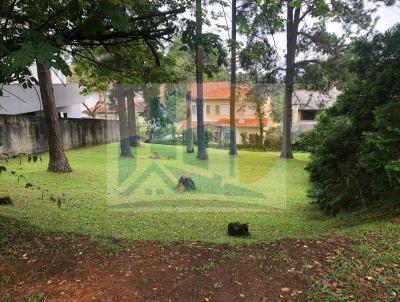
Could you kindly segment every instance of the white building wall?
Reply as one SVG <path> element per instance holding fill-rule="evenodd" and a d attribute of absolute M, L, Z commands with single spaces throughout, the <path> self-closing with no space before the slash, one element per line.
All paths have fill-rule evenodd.
<path fill-rule="evenodd" d="M 55 69 L 51 69 L 51 75 L 52 83 L 55 84 L 66 84 L 66 77 L 63 75 L 61 71 Z M 37 73 L 37 69 L 36 64 L 33 64 L 29 69 L 33 76 L 37 79 L 38 79 Z"/>
<path fill-rule="evenodd" d="M 67 118 L 81 118 L 82 116 L 82 112 L 80 103 L 75 105 L 64 107 L 59 107 L 57 108 L 58 112 L 67 114 Z"/>
<path fill-rule="evenodd" d="M 0 84 L 3 94 L 0 98 L 0 114 L 9 115 L 13 115 L 36 112 L 39 116 L 42 109 L 40 97 L 40 90 L 38 85 L 34 85 L 34 87 L 25 89 L 17 83 L 13 84 L 7 85 Z M 85 100 L 85 97 L 80 94 L 81 90 L 78 84 L 66 84 L 66 78 L 60 70 L 51 69 L 51 75 L 56 105 L 58 111 L 67 113 L 68 117 L 81 118 L 82 114 L 81 105 Z M 36 66 L 34 63 L 29 69 L 34 77 L 37 79 L 37 71 Z"/>
<path fill-rule="evenodd" d="M 36 84 L 34 87 L 25 89 L 18 84 L 2 85 L 3 96 L 0 96 L 0 114 L 13 115 L 41 111 L 42 107 L 40 99 L 40 89 Z M 56 105 L 57 108 L 63 108 L 64 112 L 70 111 L 74 117 L 81 117 L 81 113 L 76 112 L 78 107 L 80 112 L 80 105 L 84 102 L 85 97 L 80 94 L 81 90 L 78 84 L 53 84 L 54 93 Z M 70 109 L 65 108 L 75 105 L 79 105 Z"/>

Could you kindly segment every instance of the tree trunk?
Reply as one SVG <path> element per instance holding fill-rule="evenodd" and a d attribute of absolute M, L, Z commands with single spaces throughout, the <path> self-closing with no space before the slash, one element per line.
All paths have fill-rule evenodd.
<path fill-rule="evenodd" d="M 138 147 L 139 143 L 137 135 L 136 119 L 135 102 L 133 97 L 132 100 L 128 100 L 128 120 L 129 136 L 130 146 L 134 147 Z"/>
<path fill-rule="evenodd" d="M 121 86 L 117 84 L 114 89 L 115 89 L 115 95 L 117 99 L 118 111 L 119 120 L 120 140 L 120 153 L 121 157 L 133 157 L 132 152 L 131 154 L 129 135 L 127 116 L 127 111 L 126 106 L 125 95 Z"/>
<path fill-rule="evenodd" d="M 291 136 L 292 120 L 292 98 L 294 86 L 295 66 L 295 59 L 297 43 L 297 36 L 300 13 L 300 8 L 295 9 L 290 5 L 291 1 L 287 0 L 287 44 L 286 67 L 285 87 L 284 98 L 283 123 L 283 135 L 282 148 L 280 157 L 284 159 L 293 159 Z"/>
<path fill-rule="evenodd" d="M 263 119 L 264 115 L 262 110 L 263 110 L 262 106 L 261 104 L 257 104 L 258 109 L 257 110 L 258 112 L 259 124 L 260 138 L 259 147 L 261 151 L 263 147 L 263 138 L 264 130 Z"/>
<path fill-rule="evenodd" d="M 230 97 L 230 146 L 229 155 L 237 155 L 236 137 L 235 118 L 235 111 L 236 89 L 236 31 L 237 33 L 236 25 L 237 27 L 236 20 L 236 0 L 232 0 L 232 27 L 231 32 L 232 30 L 231 47 L 231 74 Z"/>
<path fill-rule="evenodd" d="M 37 70 L 40 89 L 44 115 L 46 121 L 48 133 L 49 159 L 48 171 L 58 173 L 68 173 L 72 171 L 64 151 L 60 132 L 58 111 L 57 112 L 51 78 L 50 70 L 46 69 L 43 64 L 37 62 Z"/>
<path fill-rule="evenodd" d="M 193 147 L 193 141 L 192 122 L 191 102 L 191 92 L 189 91 L 187 91 L 186 96 L 186 100 L 187 118 L 186 122 L 187 126 L 187 153 L 192 153 L 194 152 Z"/>
<path fill-rule="evenodd" d="M 197 95 L 196 103 L 197 111 L 197 136 L 198 150 L 197 157 L 201 160 L 207 160 L 208 156 L 207 155 L 205 143 L 205 129 L 204 125 L 203 92 L 203 63 L 204 57 L 203 51 L 202 42 L 199 43 L 201 44 L 197 44 L 196 51 L 196 73 Z M 200 42 L 202 37 L 202 0 L 196 0 L 196 24 L 197 38 Z"/>

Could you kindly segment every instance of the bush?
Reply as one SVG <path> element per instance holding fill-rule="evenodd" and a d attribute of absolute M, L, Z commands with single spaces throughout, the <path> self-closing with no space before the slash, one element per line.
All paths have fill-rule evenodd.
<path fill-rule="evenodd" d="M 267 151 L 280 151 L 281 149 L 283 137 L 282 139 L 282 131 L 280 127 L 276 127 L 278 128 L 272 128 L 267 130 L 265 134 L 265 137 L 263 145 L 264 145 L 264 149 Z"/>
<path fill-rule="evenodd" d="M 208 147 L 213 138 L 213 135 L 211 131 L 207 129 L 205 131 L 205 143 L 206 147 Z M 182 135 L 182 144 L 185 145 L 187 144 L 187 130 L 183 130 Z M 197 145 L 197 133 L 196 129 L 194 129 L 192 130 L 193 140 L 193 144 L 196 145 Z"/>
<path fill-rule="evenodd" d="M 316 138 L 310 148 L 311 160 L 307 168 L 310 173 L 311 186 L 310 195 L 319 206 L 328 213 L 335 214 L 342 209 L 363 206 L 381 201 L 399 200 L 400 184 L 400 62 L 400 26 L 398 26 L 384 34 L 379 34 L 371 41 L 364 40 L 356 42 L 354 49 L 355 60 L 352 66 L 357 78 L 351 85 L 338 99 L 334 106 L 319 115 L 318 122 L 312 135 Z"/>
<path fill-rule="evenodd" d="M 260 134 L 252 134 L 251 139 L 247 133 L 241 133 L 241 144 L 238 145 L 238 149 L 242 150 L 259 151 L 280 151 L 282 143 L 282 134 L 280 128 L 272 128 L 265 131 L 262 144 L 260 144 Z"/>
<path fill-rule="evenodd" d="M 293 147 L 293 151 L 300 152 L 310 152 L 313 145 L 314 147 L 318 141 L 318 136 L 317 136 L 315 131 L 311 130 L 300 134 L 297 140 L 294 142 Z"/>

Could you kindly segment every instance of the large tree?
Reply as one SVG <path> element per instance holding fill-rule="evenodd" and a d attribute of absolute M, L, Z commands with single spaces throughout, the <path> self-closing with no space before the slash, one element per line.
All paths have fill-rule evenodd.
<path fill-rule="evenodd" d="M 246 98 L 246 105 L 253 109 L 258 120 L 259 124 L 259 139 L 258 144 L 260 149 L 263 147 L 265 119 L 268 113 L 273 118 L 274 112 L 267 112 L 266 103 L 267 105 L 268 98 L 274 97 L 275 102 L 278 100 L 277 93 L 280 89 L 280 85 L 275 82 L 274 74 L 268 72 L 276 67 L 276 53 L 266 39 L 263 42 L 250 36 L 245 46 L 241 51 L 239 55 L 239 60 L 241 68 L 246 72 L 246 80 L 249 91 Z M 273 110 L 275 108 L 269 108 Z"/>
<path fill-rule="evenodd" d="M 191 95 L 191 91 L 187 91 L 186 96 L 186 125 L 187 123 L 186 130 L 186 137 L 187 153 L 192 153 L 194 152 L 193 147 L 193 138 L 192 123 L 192 119 L 191 102 L 192 104 Z"/>
<path fill-rule="evenodd" d="M 220 67 L 226 64 L 226 53 L 219 36 L 214 33 L 203 33 L 203 23 L 208 23 L 209 21 L 204 11 L 202 0 L 195 0 L 194 13 L 195 20 L 187 19 L 185 29 L 182 33 L 182 37 L 183 49 L 190 52 L 195 52 L 195 72 L 197 91 L 196 96 L 197 118 L 197 141 L 198 147 L 197 158 L 203 160 L 207 160 L 208 157 L 206 149 L 205 135 L 204 116 L 203 84 L 205 74 L 210 78 L 215 74 L 221 70 Z"/>
<path fill-rule="evenodd" d="M 49 155 L 50 156 L 48 170 L 52 172 L 65 172 L 63 173 L 71 172 L 72 170 L 63 149 L 59 124 L 58 121 L 58 115 L 54 100 L 53 86 L 52 86 L 50 70 L 41 63 L 37 62 L 37 72 L 40 85 L 41 99 L 46 122 L 48 135 Z"/>
<path fill-rule="evenodd" d="M 130 145 L 133 147 L 137 147 L 141 144 L 140 143 L 138 136 L 137 124 L 136 119 L 135 96 L 133 96 L 133 97 L 127 100 L 128 121 L 129 134 L 130 140 Z"/>
<path fill-rule="evenodd" d="M 74 56 L 81 55 L 79 50 L 96 46 L 124 45 L 131 42 L 144 41 L 152 50 L 160 39 L 167 37 L 173 33 L 176 25 L 174 16 L 185 10 L 180 1 L 122 1 L 81 1 L 71 0 L 63 1 L 12 0 L 0 2 L 0 18 L 2 22 L 0 33 L 2 44 L 0 51 L 0 82 L 5 84 L 17 81 L 24 87 L 31 87 L 37 81 L 32 75 L 28 67 L 37 62 L 48 69 L 53 68 L 59 69 L 66 75 L 70 74 L 65 54 L 68 53 Z M 60 161 L 51 161 L 59 156 L 52 152 L 64 153 L 61 138 L 49 140 L 49 148 L 50 156 L 49 171 L 56 172 L 67 172 L 71 169 L 65 169 L 65 164 Z M 53 106 L 43 106 L 45 116 L 49 122 L 49 133 L 60 134 L 56 129 L 58 121 L 53 112 L 46 109 L 55 107 L 54 94 L 41 95 Z M 52 84 L 46 81 L 48 77 L 42 77 L 41 89 L 47 87 Z"/>
<path fill-rule="evenodd" d="M 196 46 L 196 85 L 197 89 L 196 98 L 197 120 L 197 146 L 198 144 L 197 158 L 201 160 L 207 160 L 208 157 L 206 149 L 205 138 L 204 115 L 203 83 L 203 72 L 204 52 L 202 43 L 199 41 L 202 41 L 203 27 L 203 23 L 202 0 L 196 0 L 196 6 L 195 10 L 196 18 L 196 36 L 198 42 Z"/>
<path fill-rule="evenodd" d="M 120 144 L 120 156 L 123 157 L 129 157 L 127 158 L 133 157 L 130 146 L 130 136 L 128 124 L 127 108 L 125 88 L 122 83 L 116 83 L 113 88 L 112 97 L 116 99 L 119 122 Z"/>
<path fill-rule="evenodd" d="M 286 45 L 285 66 L 276 68 L 270 71 L 284 70 L 285 76 L 283 119 L 283 141 L 281 153 L 281 158 L 289 159 L 293 157 L 291 136 L 292 116 L 292 99 L 295 83 L 299 75 L 310 70 L 310 66 L 323 66 L 327 62 L 339 57 L 343 54 L 345 38 L 351 37 L 354 29 L 359 30 L 370 30 L 374 24 L 372 14 L 376 9 L 376 2 L 370 1 L 366 6 L 364 1 L 356 0 L 327 1 L 323 0 L 313 1 L 304 0 L 298 1 L 287 0 L 283 1 L 270 1 L 248 0 L 243 6 L 241 17 L 246 21 L 241 23 L 251 38 L 255 40 L 264 40 L 277 51 L 275 43 L 274 34 L 281 31 L 286 32 Z M 326 25 L 329 21 L 342 23 L 343 35 L 342 39 L 326 30 Z M 320 89 L 329 89 L 335 81 L 324 82 L 325 86 Z M 393 1 L 389 0 L 385 4 L 393 4 Z M 385 3 L 383 0 L 378 2 Z"/>
<path fill-rule="evenodd" d="M 230 73 L 231 71 L 230 94 L 230 142 L 229 155 L 237 155 L 236 136 L 236 130 L 235 123 L 236 121 L 235 116 L 236 110 L 235 106 L 236 100 L 236 84 L 237 86 L 236 77 L 236 55 L 237 41 L 236 37 L 237 33 L 237 7 L 236 0 L 231 0 L 232 15 L 231 20 L 232 20 L 231 25 L 232 23 L 231 30 L 231 68 Z"/>

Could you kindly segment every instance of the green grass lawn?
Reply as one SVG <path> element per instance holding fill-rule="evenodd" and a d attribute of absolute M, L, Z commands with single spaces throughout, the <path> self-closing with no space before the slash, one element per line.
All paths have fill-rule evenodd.
<path fill-rule="evenodd" d="M 254 152 L 241 151 L 237 158 L 229 157 L 226 150 L 209 149 L 209 162 L 198 161 L 195 154 L 186 154 L 184 148 L 179 146 L 143 145 L 135 150 L 135 159 L 120 160 L 118 154 L 118 144 L 107 145 L 68 151 L 67 155 L 74 170 L 73 174 L 59 175 L 47 173 L 47 156 L 43 156 L 43 162 L 29 163 L 23 158 L 21 166 L 18 159 L 12 160 L 7 164 L 8 171 L 15 170 L 17 175 L 23 174 L 26 178 L 17 183 L 17 177 L 4 173 L 0 175 L 0 195 L 10 195 L 14 202 L 14 206 L 1 206 L 0 219 L 12 218 L 45 231 L 70 233 L 144 240 L 195 240 L 213 242 L 248 243 L 267 241 L 288 237 L 317 237 L 329 234 L 333 231 L 351 233 L 355 230 L 389 226 L 389 222 L 369 220 L 364 224 L 366 218 L 358 213 L 341 214 L 334 218 L 325 216 L 309 202 L 307 197 L 308 177 L 304 168 L 308 160 L 307 154 L 296 154 L 294 160 L 286 161 L 278 159 L 278 153 Z M 249 223 L 251 235 L 249 239 L 232 239 L 226 235 L 227 223 L 237 221 Z M 196 183 L 197 191 L 193 193 L 179 192 L 175 187 L 181 175 L 191 176 Z M 49 194 L 56 196 L 64 194 L 66 200 L 60 208 L 49 200 Z M 25 187 L 26 182 L 48 189 L 49 193 L 42 200 L 40 190 Z"/>

